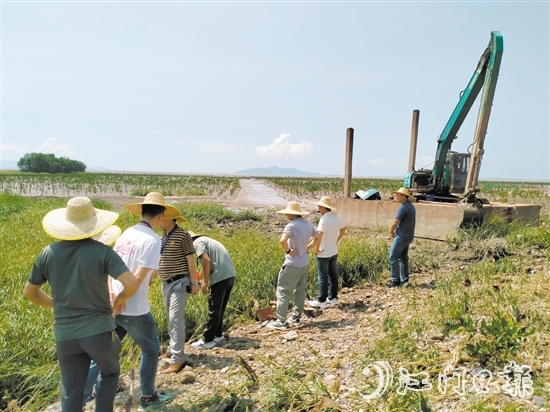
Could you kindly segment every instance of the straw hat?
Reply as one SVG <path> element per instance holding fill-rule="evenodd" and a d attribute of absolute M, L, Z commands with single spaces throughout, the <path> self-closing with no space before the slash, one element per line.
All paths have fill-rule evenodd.
<path fill-rule="evenodd" d="M 332 198 L 331 198 L 327 196 L 323 196 L 320 200 L 319 202 L 313 203 L 315 204 L 335 211 L 337 210 L 332 204 Z"/>
<path fill-rule="evenodd" d="M 400 189 L 396 191 L 392 191 L 392 194 L 396 194 L 398 193 L 406 196 L 410 199 L 414 199 L 414 194 L 413 196 L 409 190 L 409 189 L 402 187 Z"/>
<path fill-rule="evenodd" d="M 290 201 L 292 202 L 289 202 L 286 208 L 277 212 L 277 213 L 284 214 L 300 215 L 301 216 L 305 215 L 309 215 L 309 212 L 301 210 L 300 205 L 296 202 Z"/>
<path fill-rule="evenodd" d="M 187 221 L 187 219 L 180 215 L 180 216 L 173 218 L 172 219 L 176 220 L 177 223 L 182 223 Z"/>
<path fill-rule="evenodd" d="M 188 231 L 188 232 L 190 236 L 193 240 L 196 238 L 203 236 L 207 236 L 203 234 L 197 234 L 192 231 Z"/>
<path fill-rule="evenodd" d="M 93 239 L 102 243 L 106 245 L 112 245 L 121 234 L 122 231 L 120 227 L 115 225 L 110 226 L 102 232 L 96 235 L 92 236 Z"/>
<path fill-rule="evenodd" d="M 100 233 L 115 222 L 119 217 L 118 213 L 94 208 L 90 199 L 86 197 L 76 197 L 69 200 L 66 207 L 53 210 L 47 213 L 42 220 L 42 224 L 45 231 L 52 237 L 63 240 L 78 240 L 91 237 Z"/>
<path fill-rule="evenodd" d="M 133 203 L 125 205 L 124 208 L 129 212 L 134 214 L 141 215 L 142 211 L 142 205 L 147 204 L 161 206 L 165 207 L 164 217 L 167 219 L 174 219 L 182 215 L 179 210 L 173 206 L 166 203 L 164 197 L 161 193 L 155 192 L 149 192 L 146 196 L 142 203 Z"/>

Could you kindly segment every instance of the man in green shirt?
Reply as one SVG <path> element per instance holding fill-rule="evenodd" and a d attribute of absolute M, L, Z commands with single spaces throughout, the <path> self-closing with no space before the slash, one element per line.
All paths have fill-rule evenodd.
<path fill-rule="evenodd" d="M 234 284 L 235 276 L 235 268 L 231 257 L 225 246 L 218 241 L 201 234 L 196 234 L 190 231 L 189 234 L 193 240 L 193 245 L 201 263 L 201 270 L 198 276 L 202 278 L 202 284 L 201 289 L 203 293 L 208 293 L 208 288 L 210 291 L 208 300 L 209 310 L 209 319 L 207 323 L 203 338 L 191 344 L 194 349 L 207 349 L 212 348 L 225 339 L 222 334 L 223 316 Z"/>
<path fill-rule="evenodd" d="M 85 385 L 91 360 L 98 364 L 102 372 L 102 381 L 96 397 L 96 412 L 111 412 L 120 374 L 119 357 L 121 343 L 116 335 L 113 315 L 124 309 L 128 299 L 137 291 L 139 283 L 118 255 L 109 247 L 91 238 L 113 224 L 119 218 L 117 213 L 94 208 L 89 198 L 76 197 L 69 200 L 66 207 L 54 210 L 45 215 L 42 222 L 44 230 L 51 236 L 61 240 L 44 248 L 36 259 L 23 292 L 25 298 L 38 305 L 54 309 L 54 331 L 63 387 L 61 404 L 63 412 L 72 412 L 82 410 Z M 109 275 L 123 284 L 124 288 L 111 305 L 107 281 Z M 52 296 L 47 295 L 41 289 L 46 282 L 50 284 Z"/>

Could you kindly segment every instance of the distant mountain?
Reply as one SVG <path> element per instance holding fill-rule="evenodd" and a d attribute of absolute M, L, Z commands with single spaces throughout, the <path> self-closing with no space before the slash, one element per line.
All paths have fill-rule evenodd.
<path fill-rule="evenodd" d="M 100 171 L 102 172 L 109 171 L 111 170 L 102 166 L 91 166 L 93 167 L 88 167 L 87 166 L 86 171 Z"/>
<path fill-rule="evenodd" d="M 304 177 L 311 176 L 320 176 L 319 174 L 305 171 L 301 171 L 297 169 L 293 168 L 281 168 L 277 166 L 271 166 L 273 167 L 261 168 L 252 168 L 235 172 L 235 174 L 243 175 L 258 176 L 300 176 Z"/>

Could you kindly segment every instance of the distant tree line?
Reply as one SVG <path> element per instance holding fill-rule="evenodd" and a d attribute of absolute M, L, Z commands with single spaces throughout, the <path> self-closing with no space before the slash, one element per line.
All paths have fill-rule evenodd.
<path fill-rule="evenodd" d="M 18 168 L 23 172 L 48 173 L 69 173 L 84 172 L 86 169 L 86 165 L 80 161 L 70 159 L 66 157 L 61 157 L 57 158 L 54 154 L 34 153 L 27 153 L 17 163 Z"/>

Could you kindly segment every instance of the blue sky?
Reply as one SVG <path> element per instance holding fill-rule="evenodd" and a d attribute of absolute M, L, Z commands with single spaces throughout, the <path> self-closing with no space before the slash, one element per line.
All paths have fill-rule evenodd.
<path fill-rule="evenodd" d="M 281 166 L 330 175 L 343 175 L 346 128 L 355 128 L 353 175 L 402 177 L 407 170 L 412 110 L 421 110 L 416 167 L 431 168 L 435 156 L 436 142 L 489 41 L 491 31 L 499 30 L 504 38 L 504 53 L 485 146 L 480 178 L 549 180 L 550 176 L 549 108 L 549 2 L 492 2 L 136 2 L 36 2 L 2 1 L 1 121 L 1 160 L 17 160 L 26 153 L 40 151 L 81 160 L 90 167 L 102 166 L 114 170 L 192 173 L 229 173 L 253 167 Z M 472 143 L 478 106 L 476 102 L 451 149 L 462 152 Z"/>

